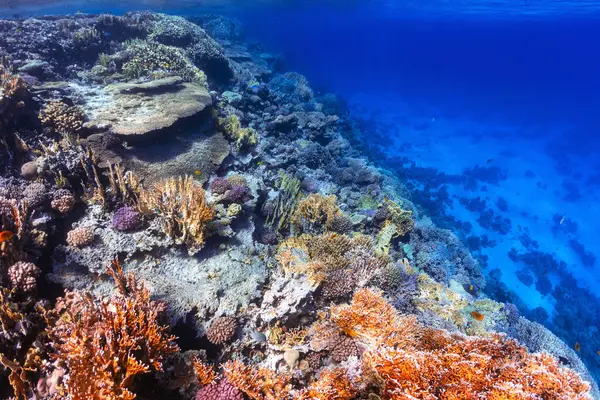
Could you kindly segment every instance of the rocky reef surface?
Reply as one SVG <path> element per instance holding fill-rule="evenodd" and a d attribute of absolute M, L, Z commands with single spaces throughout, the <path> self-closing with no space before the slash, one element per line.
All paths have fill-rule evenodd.
<path fill-rule="evenodd" d="M 379 399 L 599 399 L 598 387 L 575 352 L 542 326 L 520 316 L 517 307 L 490 299 L 481 292 L 486 284 L 479 265 L 453 233 L 437 227 L 407 199 L 407 185 L 386 170 L 376 168 L 348 141 L 360 128 L 334 95 L 314 92 L 303 75 L 285 70 L 282 58 L 245 39 L 238 22 L 213 15 L 184 18 L 144 12 L 123 15 L 79 15 L 20 20 L 0 20 L 0 273 L 0 358 L 3 397 L 50 399 Z"/>

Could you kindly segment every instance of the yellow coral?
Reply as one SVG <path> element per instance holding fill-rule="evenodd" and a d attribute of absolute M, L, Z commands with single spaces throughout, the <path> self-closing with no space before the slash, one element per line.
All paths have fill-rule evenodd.
<path fill-rule="evenodd" d="M 337 205 L 337 199 L 335 195 L 328 196 L 324 196 L 320 194 L 311 194 L 300 201 L 291 219 L 292 224 L 296 232 L 301 232 L 306 229 L 306 225 L 320 227 L 319 226 L 329 229 L 334 218 L 343 214 Z"/>
<path fill-rule="evenodd" d="M 215 208 L 207 202 L 205 192 L 199 184 L 191 176 L 167 179 L 156 184 L 151 189 L 142 189 L 139 196 L 138 207 L 145 214 L 155 213 L 163 220 L 163 228 L 165 233 L 175 239 L 177 243 L 186 244 L 191 253 L 200 250 L 205 241 L 208 222 L 215 218 Z"/>
<path fill-rule="evenodd" d="M 238 116 L 233 114 L 225 118 L 218 118 L 218 125 L 228 138 L 233 141 L 235 146 L 238 151 L 247 146 L 255 146 L 258 142 L 258 134 L 254 129 L 249 127 L 245 128 L 242 128 L 240 120 Z"/>

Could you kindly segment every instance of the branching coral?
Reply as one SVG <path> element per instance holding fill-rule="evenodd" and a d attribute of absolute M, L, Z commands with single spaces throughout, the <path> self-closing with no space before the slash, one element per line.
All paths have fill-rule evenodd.
<path fill-rule="evenodd" d="M 70 106 L 61 101 L 53 101 L 48 103 L 40 113 L 39 116 L 41 122 L 45 125 L 52 127 L 56 132 L 68 137 L 71 135 L 75 134 L 83 127 L 83 123 L 85 118 L 82 110 L 78 107 L 74 106 Z"/>
<path fill-rule="evenodd" d="M 283 400 L 288 398 L 291 390 L 290 377 L 278 373 L 263 367 L 255 368 L 243 364 L 241 361 L 236 360 L 227 362 L 223 365 L 224 373 L 229 382 L 253 400 Z"/>
<path fill-rule="evenodd" d="M 332 308 L 332 319 L 346 334 L 363 342 L 369 348 L 363 355 L 363 379 L 380 388 L 381 397 L 385 399 L 411 400 L 416 398 L 452 400 L 481 398 L 492 399 L 589 399 L 589 386 L 572 371 L 559 367 L 555 359 L 545 354 L 530 354 L 515 341 L 506 339 L 502 334 L 489 337 L 468 337 L 418 325 L 414 318 L 401 316 L 379 293 L 366 288 L 355 292 L 352 304 Z"/>
<path fill-rule="evenodd" d="M 205 241 L 206 235 L 207 223 L 214 219 L 215 211 L 212 205 L 208 204 L 205 192 L 199 184 L 190 176 L 172 178 L 159 182 L 149 189 L 141 190 L 139 198 L 139 209 L 144 213 L 158 215 L 163 221 L 163 228 L 165 233 L 175 239 L 176 243 L 187 244 L 189 252 L 194 253 L 201 249 Z"/>
<path fill-rule="evenodd" d="M 250 127 L 244 128 L 243 129 L 239 117 L 235 113 L 225 118 L 218 118 L 217 123 L 220 130 L 224 132 L 229 139 L 234 142 L 235 147 L 239 151 L 246 147 L 256 145 L 258 142 L 258 136 L 257 131 Z"/>
<path fill-rule="evenodd" d="M 323 228 L 330 230 L 333 222 L 337 216 L 338 217 L 342 215 L 341 211 L 337 205 L 337 198 L 333 195 L 329 196 L 325 196 L 318 194 L 311 194 L 299 202 L 296 210 L 291 219 L 292 224 L 296 232 L 316 233 L 321 232 Z"/>
<path fill-rule="evenodd" d="M 63 366 L 68 371 L 64 382 L 65 398 L 74 400 L 93 399 L 114 399 L 127 400 L 137 397 L 131 390 L 134 378 L 138 375 L 162 369 L 162 364 L 166 356 L 179 350 L 173 336 L 167 335 L 167 327 L 161 325 L 156 321 L 160 307 L 150 299 L 150 294 L 144 286 L 138 283 L 132 275 L 124 277 L 120 268 L 112 272 L 124 286 L 121 287 L 122 294 L 101 302 L 87 294 L 82 292 L 71 293 L 63 304 L 65 308 L 60 319 L 52 329 L 50 335 L 54 341 L 54 349 L 53 357 L 59 366 Z"/>
<path fill-rule="evenodd" d="M 333 368 L 322 371 L 318 379 L 311 384 L 307 389 L 303 391 L 298 395 L 293 398 L 299 400 L 349 400 L 354 398 L 357 393 L 354 382 L 352 382 L 345 369 L 341 368 Z"/>

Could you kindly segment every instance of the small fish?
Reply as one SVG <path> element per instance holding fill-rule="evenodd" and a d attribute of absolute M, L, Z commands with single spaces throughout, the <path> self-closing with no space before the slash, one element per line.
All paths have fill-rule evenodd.
<path fill-rule="evenodd" d="M 484 319 L 484 315 L 476 311 L 472 311 L 470 314 L 474 319 L 478 321 L 482 321 Z"/>
<path fill-rule="evenodd" d="M 598 350 L 597 353 L 600 357 L 600 350 Z"/>
<path fill-rule="evenodd" d="M 566 215 L 563 215 L 559 222 L 559 225 L 562 225 L 564 223 Z"/>
<path fill-rule="evenodd" d="M 12 232 L 8 231 L 4 231 L 0 232 L 0 243 L 11 240 L 14 236 L 14 235 Z"/>
<path fill-rule="evenodd" d="M 581 350 L 581 346 L 580 346 L 579 342 L 576 342 L 574 346 L 575 351 L 578 352 Z"/>
<path fill-rule="evenodd" d="M 249 333 L 256 342 L 263 343 L 267 341 L 267 340 L 266 336 L 262 333 L 258 331 L 254 330 L 253 330 Z"/>
<path fill-rule="evenodd" d="M 493 162 L 493 158 L 489 158 L 488 160 L 487 158 L 486 164 L 489 164 Z"/>
<path fill-rule="evenodd" d="M 201 171 L 199 170 L 195 170 L 194 173 L 196 176 L 200 176 L 201 175 Z"/>

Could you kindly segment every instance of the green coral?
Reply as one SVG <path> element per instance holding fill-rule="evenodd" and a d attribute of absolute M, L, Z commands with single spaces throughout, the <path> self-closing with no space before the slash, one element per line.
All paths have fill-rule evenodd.
<path fill-rule="evenodd" d="M 239 118 L 236 114 L 232 114 L 225 118 L 218 118 L 218 125 L 219 127 L 231 141 L 233 141 L 235 146 L 238 151 L 248 146 L 253 146 L 257 144 L 258 140 L 258 134 L 254 129 L 249 127 L 243 129 Z"/>
<path fill-rule="evenodd" d="M 179 76 L 186 81 L 193 82 L 198 82 L 206 86 L 207 82 L 207 78 L 203 71 L 197 68 L 185 55 L 181 49 L 146 40 L 135 40 L 127 43 L 127 50 L 130 55 L 130 59 L 123 64 L 122 71 L 125 76 L 131 79 L 144 78 L 159 79 L 170 76 Z"/>

